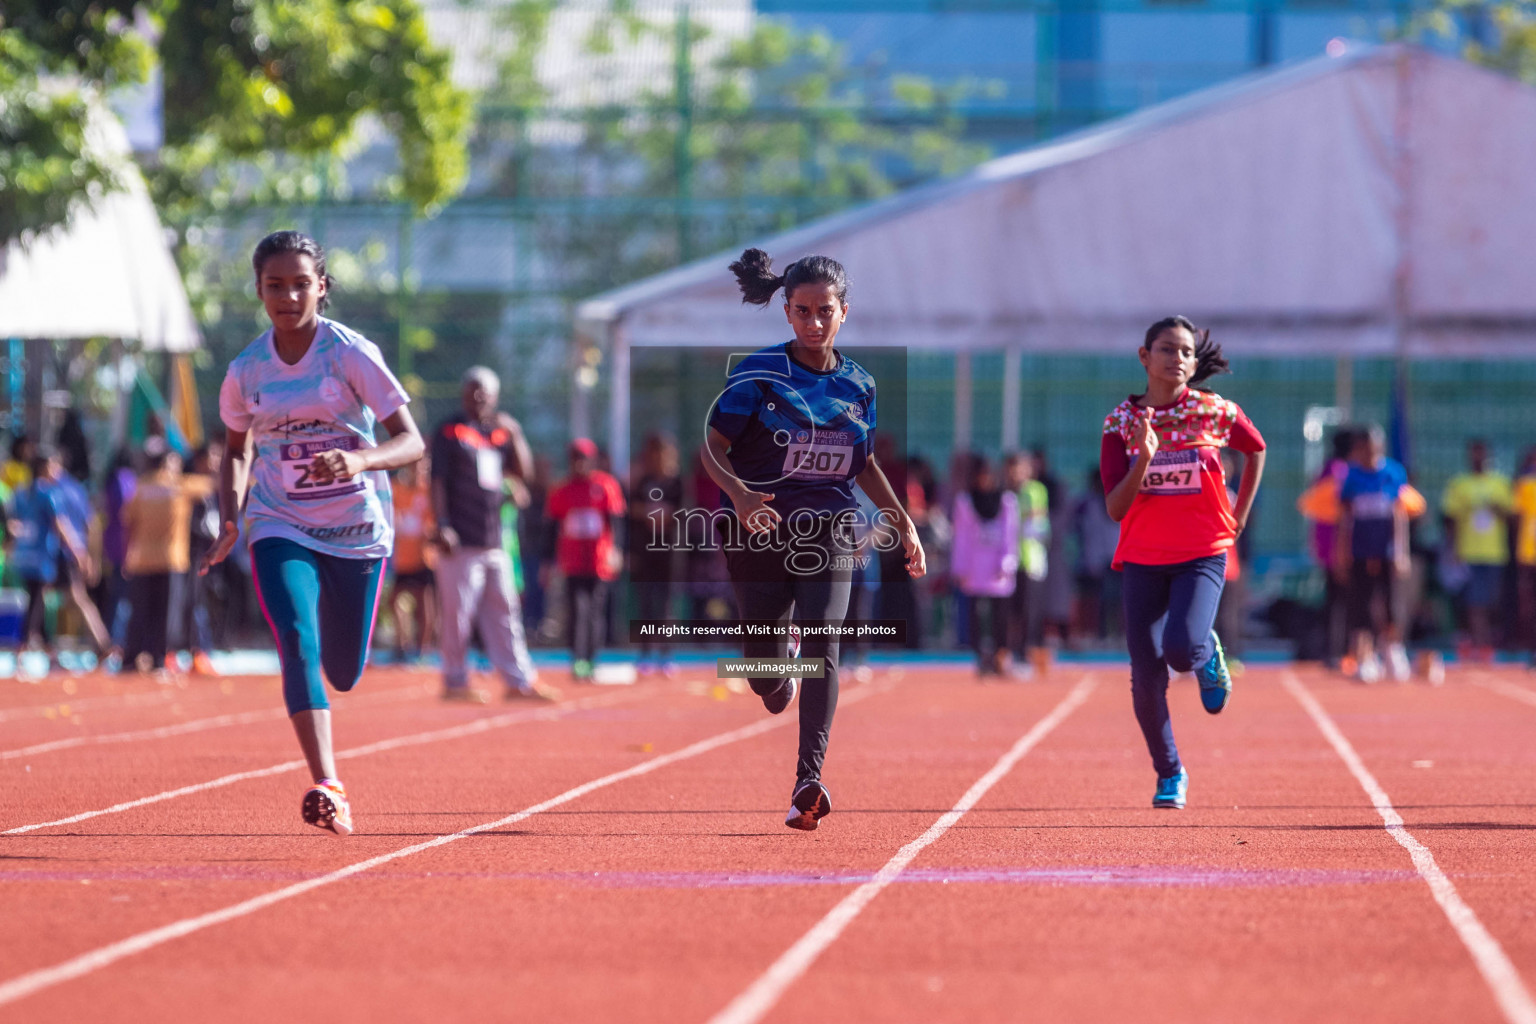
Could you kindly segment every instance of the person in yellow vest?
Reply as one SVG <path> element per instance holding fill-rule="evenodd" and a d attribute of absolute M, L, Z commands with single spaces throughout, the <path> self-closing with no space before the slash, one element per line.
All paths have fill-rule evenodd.
<path fill-rule="evenodd" d="M 1520 473 L 1514 487 L 1513 508 L 1515 515 L 1515 553 L 1519 626 L 1522 640 L 1531 654 L 1531 666 L 1536 669 L 1536 446 L 1527 451 L 1522 461 Z"/>
<path fill-rule="evenodd" d="M 1509 478 L 1491 467 L 1487 442 L 1476 438 L 1467 444 L 1469 471 L 1452 478 L 1444 491 L 1442 506 L 1446 535 L 1457 557 L 1468 569 L 1468 579 L 1461 593 L 1470 645 L 1467 653 L 1475 660 L 1492 660 L 1494 637 L 1490 608 L 1498 602 L 1510 553 L 1506 517 L 1513 511 L 1513 494 Z"/>
<path fill-rule="evenodd" d="M 1013 655 L 1012 673 L 1021 678 L 1031 678 L 1037 670 L 1043 671 L 1047 666 L 1047 653 L 1043 643 L 1042 630 L 1050 523 L 1047 488 L 1037 477 L 1035 459 L 1026 453 L 1014 453 L 1005 458 L 1004 469 L 1006 487 L 1016 495 L 1020 523 L 1016 583 L 1010 598 L 1010 636 Z"/>

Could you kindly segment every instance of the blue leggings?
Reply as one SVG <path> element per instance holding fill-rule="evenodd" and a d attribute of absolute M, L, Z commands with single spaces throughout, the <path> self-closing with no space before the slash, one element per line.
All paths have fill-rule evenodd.
<path fill-rule="evenodd" d="M 1213 654 L 1212 631 L 1224 584 L 1226 553 L 1175 564 L 1157 565 L 1123 563 L 1124 618 L 1131 664 L 1132 693 L 1135 713 L 1159 778 L 1173 778 L 1182 768 L 1173 735 L 1167 700 L 1170 671 L 1189 672 L 1205 664 Z M 1165 619 L 1159 635 L 1158 622 Z"/>
<path fill-rule="evenodd" d="M 258 600 L 273 631 L 281 663 L 284 697 L 289 713 L 329 708 L 320 670 L 338 691 L 350 691 L 360 678 L 367 659 L 383 577 L 383 560 L 345 558 L 317 552 L 285 538 L 264 538 L 252 544 L 252 559 Z"/>

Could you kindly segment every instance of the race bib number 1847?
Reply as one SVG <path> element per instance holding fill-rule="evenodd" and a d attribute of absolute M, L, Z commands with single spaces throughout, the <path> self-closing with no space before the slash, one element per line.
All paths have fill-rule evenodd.
<path fill-rule="evenodd" d="M 284 491 L 289 501 L 321 500 L 364 490 L 364 480 L 356 477 L 347 481 L 332 480 L 322 484 L 314 480 L 310 469 L 314 459 L 321 452 L 337 449 L 347 451 L 356 450 L 359 446 L 359 439 L 353 435 L 298 442 L 285 442 L 280 445 L 281 463 Z"/>
<path fill-rule="evenodd" d="M 1200 454 L 1196 448 L 1179 451 L 1158 450 L 1153 457 L 1142 482 L 1141 493 L 1155 495 L 1190 495 L 1202 493 Z"/>

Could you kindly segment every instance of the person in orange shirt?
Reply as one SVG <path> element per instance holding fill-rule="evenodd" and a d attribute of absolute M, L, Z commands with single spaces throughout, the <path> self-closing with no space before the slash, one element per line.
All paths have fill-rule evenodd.
<path fill-rule="evenodd" d="M 392 496 L 396 535 L 394 552 L 391 562 L 392 579 L 389 603 L 395 626 L 394 656 L 397 663 L 418 661 L 424 648 L 431 644 L 435 626 L 433 611 L 436 599 L 432 552 L 427 540 L 436 532 L 430 487 L 429 460 L 424 458 L 397 471 Z M 412 644 L 408 649 L 406 644 L 406 597 L 411 598 Z"/>
<path fill-rule="evenodd" d="M 1150 326 L 1138 354 L 1146 373 L 1146 391 L 1130 397 L 1107 416 L 1101 442 L 1101 471 L 1108 514 L 1122 525 L 1113 567 L 1122 571 L 1126 633 L 1131 663 L 1133 706 L 1158 775 L 1154 807 L 1183 808 L 1189 779 L 1174 742 L 1166 695 L 1170 670 L 1195 672 L 1204 708 L 1214 715 L 1226 706 L 1232 685 L 1223 650 L 1213 629 L 1229 555 L 1252 510 L 1265 460 L 1265 441 L 1237 404 L 1196 386 L 1229 367 L 1220 347 L 1184 317 L 1168 317 Z M 1248 456 L 1235 505 L 1230 501 L 1218 452 L 1227 446 Z"/>

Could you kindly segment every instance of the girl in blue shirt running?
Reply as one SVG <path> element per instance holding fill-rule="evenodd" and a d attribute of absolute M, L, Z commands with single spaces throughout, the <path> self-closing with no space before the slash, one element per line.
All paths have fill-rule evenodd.
<path fill-rule="evenodd" d="M 769 255 L 751 248 L 731 267 L 746 302 L 765 307 L 781 287 L 794 340 L 757 351 L 736 364 L 711 412 L 706 440 L 705 468 L 735 508 L 723 547 L 743 620 L 772 620 L 788 627 L 790 657 L 824 658 L 825 674 L 820 678 L 752 678 L 749 682 L 771 714 L 782 713 L 799 693 L 800 741 L 796 780 L 786 826 L 811 831 L 832 807 L 821 773 L 837 699 L 839 640 L 821 630 L 840 626 L 848 608 L 857 534 L 851 519 L 860 513 L 852 488 L 856 483 L 879 509 L 880 518 L 905 548 L 907 572 L 915 579 L 925 574 L 925 556 L 915 528 L 873 455 L 876 380 L 865 369 L 836 351 L 834 342 L 848 312 L 846 272 L 840 264 L 824 255 L 803 257 L 775 276 Z M 745 657 L 778 658 L 786 653 L 782 638 L 746 641 Z"/>

